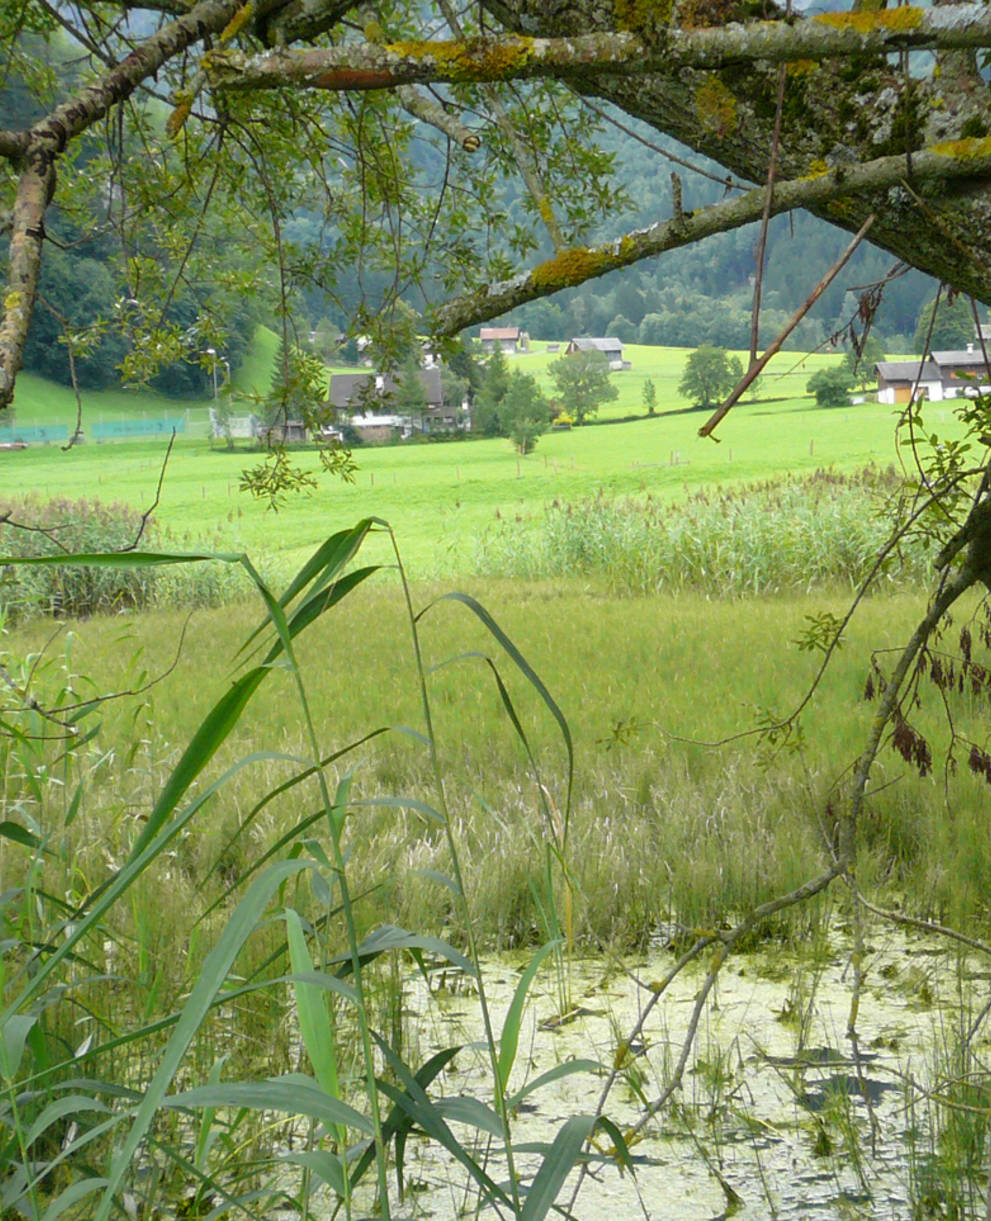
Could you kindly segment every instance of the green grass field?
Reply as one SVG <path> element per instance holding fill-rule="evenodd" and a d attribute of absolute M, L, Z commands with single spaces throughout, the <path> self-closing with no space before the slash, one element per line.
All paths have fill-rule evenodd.
<path fill-rule="evenodd" d="M 180 441 L 172 457 L 155 518 L 178 537 L 223 539 L 225 545 L 294 561 L 333 529 L 367 515 L 384 517 L 396 527 L 415 571 L 421 575 L 457 571 L 471 551 L 473 539 L 498 517 L 533 516 L 554 499 L 574 501 L 592 495 L 632 495 L 648 492 L 670 501 L 715 483 L 754 481 L 783 471 L 800 472 L 832 465 L 849 471 L 869 463 L 886 464 L 896 459 L 890 408 L 874 405 L 826 412 L 801 404 L 741 407 L 722 427 L 723 444 L 696 438 L 700 415 L 683 415 L 548 434 L 529 458 L 519 460 L 504 439 L 356 450 L 359 468 L 354 484 L 324 480 L 318 491 L 295 498 L 276 515 L 238 490 L 242 469 L 259 458 L 254 451 L 221 452 L 204 441 Z M 81 446 L 65 454 L 54 446 L 0 454 L 7 495 L 94 497 L 141 507 L 152 504 L 165 451 L 162 441 Z M 316 470 L 315 456 L 304 452 L 297 456 L 301 464 Z"/>
<path fill-rule="evenodd" d="M 657 394 L 657 411 L 662 412 L 681 410 L 688 404 L 678 392 L 686 361 L 692 350 L 687 348 L 661 348 L 630 344 L 624 346 L 624 359 L 630 362 L 632 368 L 613 373 L 613 382 L 619 392 L 617 399 L 604 405 L 597 419 L 616 419 L 645 413 L 642 395 L 644 383 L 649 376 L 654 383 Z M 808 396 L 805 388 L 809 377 L 817 370 L 838 363 L 839 357 L 831 354 L 782 352 L 772 359 L 758 386 L 757 397 L 771 399 L 796 399 Z M 533 341 L 529 352 L 510 358 L 510 366 L 533 374 L 544 389 L 551 393 L 554 384 L 548 372 L 549 365 L 562 356 L 564 343 L 556 353 L 548 353 L 546 341 Z M 737 353 L 746 368 L 747 353 Z"/>
<path fill-rule="evenodd" d="M 706 413 L 684 412 L 675 391 L 686 353 L 680 350 L 629 348 L 633 369 L 616 375 L 621 399 L 609 405 L 609 416 L 642 413 L 641 388 L 646 375 L 655 379 L 661 413 L 654 418 L 546 434 L 533 455 L 520 460 L 504 439 L 357 449 L 358 473 L 354 485 L 323 479 L 318 491 L 294 499 L 276 515 L 238 490 L 241 471 L 261 456 L 247 446 L 232 453 L 212 448 L 207 438 L 180 436 L 170 463 L 155 518 L 179 540 L 209 539 L 292 565 L 331 530 L 371 514 L 395 525 L 413 572 L 420 577 L 455 572 L 470 564 L 479 535 L 499 519 L 538 518 L 546 504 L 597 496 L 650 494 L 673 501 L 700 487 L 765 479 L 783 471 L 804 472 L 828 465 L 849 471 L 870 463 L 885 465 L 896 459 L 892 409 L 868 402 L 851 408 L 823 410 L 801 392 L 810 370 L 836 357 L 779 355 L 780 381 L 767 377 L 761 393 L 779 390 L 792 396 L 780 402 L 740 404 L 720 427 L 721 444 L 696 437 Z M 64 454 L 56 445 L 0 454 L 7 495 L 94 497 L 144 508 L 153 502 L 165 451 L 161 439 L 84 445 Z M 86 419 L 187 410 L 194 421 L 205 421 L 207 407 L 121 393 L 86 396 Z M 66 393 L 28 378 L 17 400 L 21 422 L 52 423 L 70 400 Z M 256 384 L 275 350 L 275 335 L 263 332 L 238 380 Z M 549 358 L 539 343 L 535 352 L 515 359 L 544 377 Z M 302 466 L 316 469 L 316 455 L 303 451 L 296 457 Z M 945 423 L 950 411 L 933 408 L 933 423 Z"/>

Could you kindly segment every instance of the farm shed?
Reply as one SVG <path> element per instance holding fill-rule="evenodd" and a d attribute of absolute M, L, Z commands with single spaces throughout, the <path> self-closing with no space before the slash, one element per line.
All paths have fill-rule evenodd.
<path fill-rule="evenodd" d="M 874 366 L 877 378 L 877 398 L 879 402 L 891 404 L 908 402 L 917 381 L 919 388 L 918 394 L 923 394 L 931 401 L 941 401 L 944 397 L 943 386 L 939 368 L 934 361 L 913 360 L 900 362 L 877 362 Z"/>
<path fill-rule="evenodd" d="M 565 350 L 565 355 L 572 355 L 583 352 L 599 352 L 606 358 L 613 370 L 631 367 L 629 362 L 623 361 L 623 345 L 619 339 L 612 337 L 600 338 L 573 338 Z"/>

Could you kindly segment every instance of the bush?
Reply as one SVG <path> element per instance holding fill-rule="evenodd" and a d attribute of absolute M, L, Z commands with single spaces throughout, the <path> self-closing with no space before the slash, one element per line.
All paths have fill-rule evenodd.
<path fill-rule="evenodd" d="M 824 407 L 850 406 L 848 387 L 851 377 L 849 370 L 841 366 L 817 371 L 809 379 L 806 387 L 807 391 L 814 394 L 818 405 Z"/>
<path fill-rule="evenodd" d="M 225 566 L 200 565 L 194 570 L 173 571 L 170 567 L 139 567 L 5 564 L 0 569 L 0 609 L 8 622 L 45 614 L 63 617 L 81 617 L 143 607 L 160 602 L 183 605 L 214 605 L 234 595 L 240 582 Z M 132 548 L 137 543 L 142 550 L 167 549 L 174 544 L 149 521 L 142 532 L 142 514 L 130 506 L 91 500 L 57 499 L 45 502 L 32 497 L 0 504 L 0 556 L 28 558 L 63 554 L 117 552 Z"/>

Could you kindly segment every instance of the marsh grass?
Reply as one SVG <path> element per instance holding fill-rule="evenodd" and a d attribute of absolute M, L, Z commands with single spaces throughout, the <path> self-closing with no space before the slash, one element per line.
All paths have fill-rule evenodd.
<path fill-rule="evenodd" d="M 217 642 L 254 637 L 259 611 L 247 606 L 202 613 L 190 624 L 176 670 L 149 686 L 175 659 L 169 642 L 185 625 L 175 613 L 151 613 L 133 635 L 127 615 L 73 626 L 61 652 L 32 653 L 48 625 L 12 634 L 4 664 L 15 694 L 29 683 L 37 706 L 12 701 L 4 754 L 5 814 L 0 830 L 5 940 L 2 1153 L 11 1172 L 2 1201 L 41 1218 L 54 1198 L 87 1219 L 122 1191 L 149 1217 L 163 1198 L 207 1212 L 225 1202 L 259 1218 L 284 1205 L 304 1215 L 329 1193 L 349 1211 L 390 1210 L 387 1172 L 402 1171 L 406 1137 L 423 1130 L 457 1161 L 475 1207 L 490 1198 L 528 1219 L 549 1208 L 595 1117 L 569 1119 L 507 1199 L 499 1175 L 514 1181 L 509 1084 L 528 985 L 569 927 L 579 946 L 640 950 L 667 928 L 674 947 L 794 887 L 816 871 L 827 849 L 829 798 L 872 710 L 860 700 L 868 650 L 901 636 L 913 601 L 890 595 L 866 604 L 806 721 L 801 751 L 770 756 L 748 737 L 717 750 L 676 740 L 671 727 L 710 741 L 798 702 L 816 662 L 796 649 L 793 665 L 781 665 L 781 639 L 796 639 L 809 613 L 841 605 L 840 595 L 709 601 L 693 597 L 615 598 L 605 586 L 484 584 L 492 621 L 469 599 L 441 602 L 432 588 L 414 591 L 427 613 L 404 615 L 394 584 L 375 590 L 357 571 L 330 613 L 314 615 L 302 593 L 269 603 L 269 651 L 249 670 L 229 668 Z M 961 881 L 929 853 L 967 867 L 971 900 L 989 863 L 980 837 L 977 777 L 947 777 L 958 818 L 946 819 L 942 779 L 910 777 L 897 756 L 879 771 L 858 880 L 923 913 L 950 909 L 964 922 L 982 919 L 955 900 Z M 484 1006 L 478 954 L 502 946 L 537 947 L 500 1022 L 490 1018 L 474 1097 L 433 1101 L 432 1085 L 452 1047 L 426 1059 L 405 1012 L 402 960 L 461 973 Z M 733 1093 L 731 1050 L 709 1047 L 699 1063 L 691 1123 L 717 1142 L 707 1163 L 722 1184 L 717 1127 Z M 822 944 L 836 907 L 825 898 L 765 921 L 749 940 Z M 979 1164 L 986 1135 L 978 1117 L 969 1137 L 949 1110 L 930 1146 L 967 1146 Z M 818 1128 L 849 1161 L 855 1132 L 840 1098 Z M 813 1010 L 819 978 L 811 968 L 792 998 L 801 1033 Z M 942 1076 L 980 1110 L 985 1088 L 966 1065 Z M 570 710 L 568 739 L 536 674 L 553 674 L 556 699 Z M 320 609 L 345 578 L 319 579 L 319 564 L 309 576 Z M 986 714 L 979 699 L 955 699 L 959 727 Z M 413 622 L 424 661 L 411 667 L 402 640 Z M 623 1067 L 631 1097 L 643 1099 L 640 1060 Z M 135 694 L 99 707 L 89 696 L 115 688 Z M 305 760 L 327 759 L 322 793 Z M 566 1010 L 569 976 L 562 966 L 557 1007 Z M 570 777 L 568 740 L 578 746 L 579 766 Z M 528 638 L 525 665 L 511 638 Z M 159 844 L 138 869 L 140 845 Z M 292 1147 L 273 1163 L 273 1141 Z"/>
<path fill-rule="evenodd" d="M 806 875 L 823 850 L 831 796 L 872 709 L 860 699 L 870 646 L 897 638 L 911 614 L 909 596 L 867 603 L 805 723 L 803 752 L 777 757 L 771 769 L 752 739 L 716 751 L 675 741 L 669 733 L 710 741 L 756 725 L 763 708 L 781 714 L 796 705 L 814 672 L 815 659 L 795 650 L 782 666 L 779 642 L 800 636 L 807 613 L 843 606 L 837 595 L 730 604 L 679 598 L 625 601 L 581 587 L 518 587 L 488 583 L 479 591 L 555 685 L 579 747 L 570 836 L 577 936 L 611 944 L 642 943 L 660 918 L 683 918 L 691 925 L 748 905 Z M 546 813 L 520 747 L 504 729 L 498 691 L 476 657 L 434 675 L 434 715 L 453 811 L 466 842 L 465 865 L 481 937 L 491 946 L 531 944 L 541 938 Z M 190 624 L 177 670 L 134 702 L 105 708 L 93 782 L 102 830 L 83 835 L 76 854 L 79 869 L 97 868 L 100 854 L 127 843 L 141 802 L 156 790 L 226 667 L 216 641 L 250 629 L 250 613 L 232 608 L 201 614 Z M 980 885 L 987 851 L 980 834 L 981 782 L 963 770 L 950 780 L 958 814 L 948 822 L 941 777 L 913 780 L 894 755 L 884 757 L 865 829 L 864 872 L 911 896 L 919 912 L 981 911 Z M 416 724 L 416 691 L 404 666 L 393 593 L 369 590 L 301 648 L 316 718 L 338 748 L 358 739 L 377 724 Z M 259 794 L 285 778 L 291 764 L 269 757 L 240 772 L 214 800 L 196 835 L 184 835 L 170 864 L 170 891 L 163 915 L 196 895 L 221 896 L 282 833 L 294 809 L 293 796 L 276 797 L 246 822 Z M 352 847 L 367 894 L 355 908 L 366 928 L 394 904 L 412 926 L 441 932 L 450 917 L 449 896 L 441 885 L 421 885 L 417 871 L 435 868 L 444 851 L 436 832 L 415 813 L 368 806 L 358 814 L 362 834 Z M 429 762 L 415 738 L 392 734 L 360 747 L 355 757 L 355 793 L 365 797 L 423 788 Z M 126 689 L 135 679 L 127 658 L 138 646 L 121 619 L 73 628 L 72 664 L 103 690 Z M 292 756 L 302 746 L 289 714 L 287 677 L 275 672 L 216 759 L 220 768 L 261 740 Z M 559 787 L 565 762 L 553 729 L 524 691 L 513 690 L 546 778 Z M 181 620 L 168 613 L 145 618 L 139 669 L 150 677 L 170 666 Z M 431 656 L 460 656 L 480 651 L 481 636 L 444 612 L 424 635 Z M 133 755 L 109 758 L 102 742 L 127 740 L 140 737 Z"/>
<path fill-rule="evenodd" d="M 575 502 L 556 501 L 547 509 L 541 526 L 503 521 L 480 538 L 474 563 L 481 574 L 540 580 L 563 576 L 595 576 L 614 593 L 636 596 L 663 591 L 685 591 L 713 597 L 737 597 L 841 586 L 858 588 L 871 576 L 890 533 L 890 503 L 903 483 L 893 468 L 883 472 L 869 467 L 851 475 L 823 469 L 804 477 L 784 477 L 720 491 L 700 490 L 679 504 L 668 504 L 649 496 L 617 500 L 600 496 Z M 915 549 L 910 558 L 887 564 L 882 575 L 900 582 L 921 581 L 932 561 L 924 549 Z"/>
<path fill-rule="evenodd" d="M 732 602 L 688 598 L 617 599 L 591 585 L 528 586 L 484 582 L 474 587 L 551 682 L 571 724 L 578 758 L 569 835 L 575 936 L 593 944 L 643 944 L 663 919 L 701 925 L 780 892 L 807 875 L 821 856 L 830 825 L 829 806 L 872 710 L 861 698 L 870 649 L 903 635 L 913 610 L 908 594 L 866 603 L 804 723 L 803 750 L 768 758 L 752 738 L 716 750 L 678 741 L 671 735 L 708 741 L 754 727 L 768 709 L 780 716 L 799 703 L 818 659 L 781 643 L 801 636 L 807 615 L 844 606 L 840 594 Z M 432 678 L 436 735 L 480 937 L 492 948 L 537 944 L 545 932 L 547 815 L 522 748 L 505 729 L 499 692 L 478 654 L 486 645 L 476 629 L 443 605 L 423 628 L 428 657 L 463 657 Z M 252 630 L 250 610 L 199 613 L 188 626 L 177 670 L 138 697 L 103 708 L 89 796 L 95 819 L 70 828 L 78 871 L 99 871 L 101 859 L 124 852 L 143 802 L 158 791 L 179 747 L 207 711 L 209 694 L 229 671 L 220 642 Z M 861 870 L 923 914 L 981 918 L 989 850 L 981 833 L 982 781 L 962 769 L 948 780 L 957 814 L 947 820 L 942 776 L 912 777 L 894 752 L 884 755 L 865 821 Z M 368 588 L 300 643 L 315 720 L 338 750 L 382 724 L 416 725 L 418 695 L 403 660 L 402 625 L 392 590 Z M 210 801 L 209 814 L 149 875 L 168 887 L 156 923 L 163 942 L 182 938 L 183 911 L 220 898 L 288 829 L 299 812 L 291 791 L 253 812 L 258 795 L 284 782 L 293 764 L 273 756 L 246 766 Z M 362 832 L 350 849 L 362 883 L 354 917 L 365 930 L 391 910 L 407 925 L 439 934 L 452 925 L 451 897 L 445 886 L 421 880 L 444 859 L 442 838 L 417 811 L 367 805 L 355 815 Z M 149 679 L 170 667 L 184 620 L 168 612 L 143 617 L 140 644 L 127 617 L 72 627 L 71 666 L 101 690 L 133 689 L 138 671 Z M 415 737 L 383 734 L 354 751 L 354 792 L 363 798 L 424 790 L 430 761 Z M 304 749 L 290 711 L 288 676 L 275 671 L 216 756 L 220 769 L 263 740 L 287 756 Z M 526 690 L 506 676 L 546 780 L 559 793 L 565 760 L 553 722 Z M 805 933 L 815 905 L 778 919 L 780 932 Z M 41 628 L 17 634 L 18 649 L 43 640 Z M 937 708 L 920 722 L 938 743 Z M 104 744 L 130 741 L 135 749 L 111 754 Z M 561 875 L 556 876 L 555 910 L 564 911 Z M 974 705 L 968 713 L 979 726 L 982 709 Z"/>
<path fill-rule="evenodd" d="M 370 1208 L 388 1220 L 390 1146 L 402 1190 L 403 1148 L 414 1127 L 442 1146 L 466 1171 L 480 1207 L 493 1202 L 527 1221 L 543 1221 L 595 1130 L 608 1133 L 621 1160 L 628 1161 L 624 1138 L 602 1113 L 568 1117 L 537 1153 L 524 1184 L 516 1165 L 511 1126 L 519 1095 L 510 1092 L 527 992 L 543 960 L 556 953 L 560 941 L 545 943 L 519 978 L 510 1006 L 497 1025 L 482 981 L 478 934 L 461 863 L 461 828 L 449 809 L 438 754 L 418 624 L 404 580 L 413 680 L 421 699 L 422 729 L 405 731 L 426 755 L 427 793 L 365 796 L 352 792 L 352 771 L 341 770 L 355 743 L 327 749 L 293 642 L 376 571 L 350 565 L 374 523 L 367 520 L 326 540 L 278 600 L 245 557 L 236 557 L 260 593 L 267 614 L 241 646 L 247 662 L 152 785 L 150 809 L 114 862 L 57 851 L 58 841 L 81 813 L 93 736 L 78 729 L 101 701 L 75 699 L 67 658 L 52 670 L 58 691 L 49 691 L 37 657 L 7 665 L 8 698 L 0 747 L 20 765 L 4 771 L 12 781 L 0 837 L 6 879 L 15 881 L 0 905 L 5 956 L 0 981 L 0 1153 L 5 1171 L 0 1204 L 33 1219 L 80 1212 L 104 1221 L 117 1209 L 150 1216 L 178 1193 L 186 1210 L 266 1216 L 277 1201 L 307 1216 L 321 1191 L 349 1218 Z M 380 922 L 368 933 L 360 926 L 351 830 L 360 809 L 416 812 L 447 850 L 434 876 L 454 897 L 451 917 L 469 956 L 435 936 Z M 418 1068 L 406 1061 L 398 955 L 449 962 L 475 979 L 489 1069 L 485 1097 L 432 1099 L 426 1091 L 457 1048 L 446 1049 Z M 255 761 L 289 770 L 254 802 L 227 847 L 279 796 L 292 794 L 289 826 L 242 870 L 209 868 L 223 889 L 212 901 L 199 887 L 174 884 L 188 869 L 181 848 L 228 780 Z M 471 613 L 498 645 L 501 661 L 517 669 L 557 724 L 568 760 L 565 788 L 554 819 L 523 727 L 495 660 L 488 659 L 505 714 L 525 752 L 555 838 L 539 900 L 549 931 L 557 933 L 553 855 L 565 861 L 573 754 L 568 724 L 535 671 L 484 608 L 470 596 L 446 595 Z M 263 749 L 239 756 L 212 779 L 204 771 L 231 737 L 251 699 L 273 673 L 294 687 L 299 740 L 292 753 Z M 296 1070 L 274 1074 L 271 1042 L 287 984 L 299 1032 L 278 1041 L 299 1060 Z M 156 899 L 168 892 L 186 903 L 186 950 L 200 936 L 202 955 L 187 954 L 170 980 L 160 965 L 183 958 L 157 938 L 178 932 L 179 916 Z M 74 554 L 74 564 L 132 566 L 198 562 L 199 556 Z M 76 1049 L 59 1028 L 76 1004 L 96 1026 Z M 523 1090 L 590 1067 L 583 1062 L 560 1066 Z M 291 1188 L 276 1187 L 271 1171 L 295 1166 Z M 92 873 L 64 898 L 67 875 Z M 75 786 L 68 808 L 59 805 L 58 785 Z M 82 1064 L 106 1076 L 68 1079 Z M 302 1123 L 307 1132 L 302 1151 L 291 1147 Z M 447 1120 L 478 1133 L 463 1141 Z M 196 1131 L 192 1159 L 184 1135 Z"/>

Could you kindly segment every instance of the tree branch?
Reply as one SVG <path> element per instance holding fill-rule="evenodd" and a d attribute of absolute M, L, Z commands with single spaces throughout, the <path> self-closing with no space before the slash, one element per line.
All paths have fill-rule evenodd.
<path fill-rule="evenodd" d="M 440 103 L 433 98 L 411 86 L 399 86 L 396 91 L 397 99 L 405 110 L 420 121 L 436 128 L 468 152 L 475 152 L 481 145 L 481 138 L 474 132 L 465 126 L 456 115 L 448 113 Z"/>
<path fill-rule="evenodd" d="M 598 70 L 620 75 L 656 71 L 670 77 L 683 68 L 713 69 L 753 62 L 775 63 L 891 53 L 904 50 L 959 49 L 991 47 L 991 11 L 982 6 L 966 4 L 924 9 L 911 7 L 855 13 L 829 13 L 793 22 L 765 21 L 708 28 L 670 29 L 650 43 L 634 33 L 601 31 L 567 38 L 533 38 L 518 36 L 496 39 L 345 44 L 323 49 L 283 50 L 260 56 L 231 51 L 210 53 L 204 65 L 213 86 L 232 89 L 261 89 L 288 86 L 337 90 L 389 89 L 402 84 L 439 82 L 480 83 L 511 79 L 579 77 Z"/>
<path fill-rule="evenodd" d="M 509 281 L 486 286 L 439 306 L 431 318 L 437 334 L 453 334 L 475 323 L 494 318 L 524 303 L 582 283 L 620 268 L 760 219 L 768 196 L 766 187 L 630 233 L 603 246 L 570 248 Z M 906 174 L 906 158 L 892 155 L 859 165 L 838 166 L 816 176 L 775 183 L 771 212 L 772 216 L 801 207 L 822 206 L 830 201 L 873 191 L 901 190 Z M 918 181 L 954 178 L 974 178 L 991 173 L 991 137 L 935 145 L 912 155 L 913 179 Z"/>
<path fill-rule="evenodd" d="M 55 177 L 52 156 L 36 151 L 20 179 L 14 206 L 7 281 L 3 302 L 3 313 L 0 319 L 0 407 L 7 407 L 11 400 L 38 288 L 42 246 L 44 238 L 44 216 L 54 187 Z"/>
<path fill-rule="evenodd" d="M 481 91 L 490 111 L 512 150 L 517 166 L 550 237 L 555 251 L 563 250 L 566 244 L 538 167 L 503 106 L 497 90 L 492 85 L 482 87 Z M 464 33 L 457 14 L 448 0 L 438 0 L 439 6 L 456 38 L 463 41 Z"/>
<path fill-rule="evenodd" d="M 10 161 L 17 162 L 27 151 L 29 140 L 27 133 L 4 130 L 0 130 L 0 156 Z"/>
<path fill-rule="evenodd" d="M 239 9 L 238 0 L 203 0 L 185 15 L 170 23 L 143 42 L 114 69 L 53 111 L 30 130 L 29 139 L 31 147 L 46 146 L 54 153 L 61 153 L 67 143 L 87 129 L 133 93 L 141 83 L 209 33 L 221 31 Z"/>
<path fill-rule="evenodd" d="M 255 28 L 259 36 L 268 46 L 285 45 L 293 42 L 310 40 L 327 31 L 355 6 L 355 0 L 288 0 L 269 0 L 259 5 Z"/>
<path fill-rule="evenodd" d="M 86 88 L 46 116 L 27 133 L 18 133 L 7 145 L 20 147 L 19 158 L 26 166 L 21 175 L 13 213 L 7 282 L 3 295 L 3 312 L 0 318 L 0 411 L 10 406 L 37 291 L 44 234 L 44 217 L 55 187 L 55 162 L 69 141 L 87 129 L 135 91 L 142 81 L 209 32 L 221 30 L 239 8 L 238 0 L 204 0 L 185 15 L 151 36 L 97 83 Z"/>
<path fill-rule="evenodd" d="M 699 430 L 698 435 L 702 437 L 709 436 L 718 441 L 713 435 L 715 429 L 780 349 L 788 337 L 826 290 L 847 263 L 876 220 L 872 212 L 838 259 L 816 285 L 799 308 L 788 321 L 759 359 L 756 356 L 756 332 L 753 341 L 755 346 L 751 353 L 751 362 L 747 371 L 720 406 Z M 767 201 L 765 207 L 765 216 L 769 216 L 769 206 L 774 183 L 770 181 L 767 188 Z"/>

